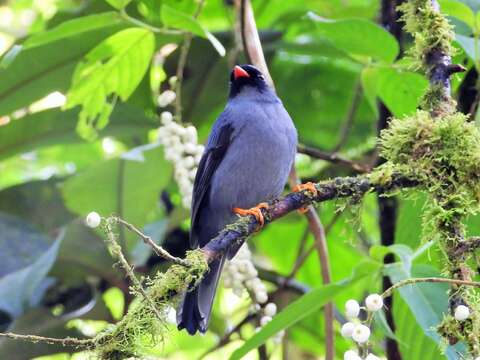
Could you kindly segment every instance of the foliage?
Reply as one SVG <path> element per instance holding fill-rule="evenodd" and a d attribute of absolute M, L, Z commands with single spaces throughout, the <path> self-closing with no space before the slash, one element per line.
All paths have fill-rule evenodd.
<path fill-rule="evenodd" d="M 467 215 L 470 232 L 478 236 L 479 157 L 478 122 L 447 109 L 448 116 L 437 120 L 418 106 L 434 107 L 435 88 L 426 93 L 430 69 L 425 55 L 432 50 L 455 51 L 455 62 L 467 66 L 467 75 L 454 75 L 451 86 L 459 103 L 478 121 L 479 7 L 472 1 L 442 0 L 440 6 L 450 23 L 417 0 L 404 5 L 408 29 L 414 33 L 414 41 L 406 37 L 402 43 L 377 23 L 380 1 L 367 0 L 345 1 L 337 0 L 252 2 L 264 50 L 278 93 L 295 122 L 301 143 L 369 165 L 372 161 L 382 101 L 395 119 L 382 135 L 383 177 L 395 168 L 422 178 L 425 196 L 414 192 L 409 198 L 399 198 L 394 246 L 382 244 L 377 197 L 368 194 L 358 206 L 360 215 L 354 215 L 345 203 L 325 203 L 317 210 L 327 230 L 333 285 L 323 286 L 317 256 L 312 235 L 305 234 L 306 220 L 295 213 L 266 227 L 250 241 L 260 277 L 267 279 L 270 301 L 277 303 L 280 311 L 266 327 L 255 333 L 257 319 L 246 323 L 224 344 L 217 341 L 249 315 L 248 301 L 223 288 L 218 293 L 209 331 L 204 337 L 187 338 L 183 332 L 177 332 L 166 315 L 170 309 L 163 296 L 172 283 L 186 287 L 205 270 L 203 262 L 194 276 L 159 259 L 136 237 L 119 229 L 117 235 L 128 260 L 135 265 L 139 277 L 150 278 L 148 290 L 158 302 L 166 319 L 162 324 L 138 295 L 134 302 L 128 283 L 104 246 L 101 232 L 84 227 L 82 218 L 90 211 L 121 216 L 137 226 L 172 253 L 181 257 L 187 248 L 189 222 L 172 170 L 156 140 L 159 119 L 156 96 L 173 87 L 185 31 L 194 33 L 185 66 L 182 87 L 182 121 L 197 127 L 201 143 L 226 102 L 229 72 L 234 63 L 248 62 L 231 33 L 235 23 L 235 10 L 229 1 L 206 1 L 200 16 L 196 16 L 197 0 L 23 1 L 4 1 L 0 7 L 0 259 L 0 329 L 58 337 L 77 336 L 97 339 L 103 358 L 113 358 L 112 348 L 159 357 L 197 358 L 208 351 L 207 360 L 256 355 L 255 349 L 262 344 L 272 359 L 282 359 L 282 350 L 295 359 L 325 356 L 324 319 L 319 307 L 331 298 L 341 313 L 347 298 L 361 299 L 365 293 L 381 292 L 382 274 L 394 280 L 444 272 L 445 259 L 432 240 L 439 238 L 435 223 Z M 385 354 L 384 337 L 395 337 L 405 360 L 455 358 L 466 349 L 462 345 L 438 347 L 439 336 L 431 329 L 442 321 L 439 333 L 455 333 L 457 340 L 466 340 L 448 314 L 448 295 L 444 284 L 415 285 L 396 294 L 393 301 L 394 330 L 375 322 L 373 348 L 377 354 Z M 0 358 L 17 359 L 34 358 L 63 352 L 66 359 L 85 356 L 70 349 L 0 339 Z M 336 176 L 355 175 L 356 169 L 300 154 L 296 165 L 303 180 L 320 181 Z M 295 289 L 275 281 L 289 276 L 300 254 L 305 254 L 305 261 L 293 275 Z M 350 345 L 340 337 L 340 324 L 336 323 L 336 358 L 341 358 Z M 284 328 L 287 332 L 281 346 L 273 343 L 274 334 Z M 352 277 L 352 269 L 363 268 L 371 273 Z M 407 15 L 421 8 L 421 19 Z M 420 221 L 426 205 L 427 226 Z M 107 293 L 112 314 L 101 296 Z M 116 322 L 124 304 L 126 317 Z M 403 49 L 414 55 L 414 60 L 404 56 Z M 160 111 L 175 111 L 174 103 Z M 451 187 L 438 188 L 445 179 Z M 477 304 L 475 291 L 468 299 Z M 394 263 L 383 265 L 385 255 Z M 474 256 L 464 261 L 473 266 Z"/>

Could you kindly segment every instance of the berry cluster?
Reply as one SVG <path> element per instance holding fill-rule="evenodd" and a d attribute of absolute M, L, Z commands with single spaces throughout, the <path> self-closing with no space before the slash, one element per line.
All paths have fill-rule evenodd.
<path fill-rule="evenodd" d="M 180 191 L 182 195 L 182 203 L 185 208 L 190 208 L 194 181 L 199 162 L 204 151 L 204 146 L 198 144 L 197 131 L 194 126 L 184 126 L 174 121 L 172 113 L 167 111 L 161 113 L 161 125 L 158 131 L 159 142 L 165 147 L 165 158 L 173 164 L 175 169 L 174 175 Z M 167 90 L 160 94 L 157 101 L 160 107 L 166 107 L 174 101 L 176 96 L 174 91 Z"/>
<path fill-rule="evenodd" d="M 366 325 L 367 322 L 363 323 L 358 318 L 361 308 L 359 304 L 356 300 L 350 299 L 345 303 L 345 313 L 349 321 L 344 324 L 341 329 L 341 333 L 344 338 L 350 338 L 357 343 L 358 347 L 363 350 L 370 337 L 371 333 L 370 327 Z M 365 300 L 365 310 L 371 313 L 381 310 L 383 306 L 383 298 L 377 294 L 370 294 Z M 380 360 L 380 358 L 373 354 L 368 354 L 362 358 L 356 350 L 349 350 L 344 353 L 344 360 Z"/>
<path fill-rule="evenodd" d="M 261 314 L 260 321 L 260 327 L 265 325 L 272 320 L 272 318 L 277 312 L 277 307 L 275 303 L 271 302 L 267 303 L 268 299 L 267 289 L 258 276 L 258 273 L 252 261 L 252 255 L 246 243 L 241 247 L 236 255 L 231 261 L 226 263 L 223 273 L 223 283 L 226 288 L 232 288 L 234 294 L 241 297 L 246 289 L 252 299 L 253 305 L 253 309 Z M 272 339 L 276 342 L 280 342 L 285 332 L 280 332 Z"/>

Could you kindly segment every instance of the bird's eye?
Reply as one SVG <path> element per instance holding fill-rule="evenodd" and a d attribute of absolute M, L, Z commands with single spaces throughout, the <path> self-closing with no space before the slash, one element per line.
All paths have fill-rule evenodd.
<path fill-rule="evenodd" d="M 263 75 L 258 75 L 258 78 L 262 80 L 266 80 L 265 79 Z"/>

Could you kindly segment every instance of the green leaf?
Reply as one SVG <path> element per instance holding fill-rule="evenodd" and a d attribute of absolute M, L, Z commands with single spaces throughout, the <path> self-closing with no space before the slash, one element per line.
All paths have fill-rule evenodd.
<path fill-rule="evenodd" d="M 68 38 L 104 28 L 105 27 L 124 23 L 124 21 L 117 12 L 107 12 L 81 17 L 64 22 L 50 30 L 36 34 L 25 41 L 24 46 L 25 49 L 32 48 L 38 46 L 45 45 L 52 42 Z"/>
<path fill-rule="evenodd" d="M 337 47 L 355 57 L 370 57 L 374 59 L 392 63 L 399 53 L 399 46 L 394 36 L 380 26 L 370 21 L 362 19 L 352 19 L 332 20 L 321 17 L 309 11 L 308 15 L 309 19 L 313 20 L 322 34 L 328 39 Z"/>
<path fill-rule="evenodd" d="M 125 27 L 124 23 L 120 23 L 112 15 L 101 15 L 104 21 L 100 23 L 96 21 L 97 16 L 91 21 L 97 25 L 90 31 L 84 30 L 78 33 L 71 32 L 69 37 L 61 37 L 56 29 L 53 29 L 54 35 L 50 36 L 50 32 L 41 33 L 31 41 L 37 46 L 30 45 L 14 52 L 14 56 L 8 59 L 6 66 L 0 68 L 0 116 L 5 115 L 24 107 L 54 91 L 65 92 L 70 83 L 71 75 L 76 64 L 90 49 L 111 34 Z M 58 38 L 50 43 L 46 40 Z M 69 26 L 65 25 L 68 31 Z"/>
<path fill-rule="evenodd" d="M 395 294 L 393 302 L 393 313 L 395 324 L 395 332 L 403 358 L 410 360 L 435 360 L 444 359 L 448 358 L 441 352 L 441 350 L 433 340 L 425 335 L 422 329 L 417 323 L 408 306 L 402 299 L 400 295 Z"/>
<path fill-rule="evenodd" d="M 211 33 L 200 24 L 195 18 L 172 7 L 167 5 L 162 5 L 161 11 L 162 19 L 165 25 L 176 28 L 189 31 L 196 35 L 203 37 L 208 39 L 220 56 L 225 56 L 226 51 L 224 47 L 218 39 Z"/>
<path fill-rule="evenodd" d="M 58 109 L 52 109 L 26 116 L 19 121 L 13 121 L 1 128 L 0 135 L 0 159 L 23 153 L 46 146 L 76 143 L 82 142 L 82 140 L 75 131 L 79 112 L 76 110 L 61 111 Z M 151 119 L 147 118 L 142 110 L 136 107 L 126 104 L 119 104 L 116 108 L 111 116 L 112 120 L 110 124 L 99 133 L 103 136 L 109 135 L 118 136 L 128 135 L 133 136 L 143 135 L 149 130 L 155 127 L 155 123 Z"/>
<path fill-rule="evenodd" d="M 459 1 L 453 0 L 439 0 L 441 12 L 449 16 L 452 16 L 462 21 L 469 26 L 471 30 L 475 30 L 475 17 L 473 12 L 471 8 L 465 4 Z"/>
<path fill-rule="evenodd" d="M 63 231 L 53 243 L 27 223 L 17 218 L 0 214 L 0 226 L 2 230 L 0 236 L 0 247 L 2 251 L 0 255 L 0 309 L 8 313 L 13 317 L 20 316 L 28 307 L 37 305 L 46 288 L 44 283 L 45 278 L 56 258 L 58 249 L 63 236 Z"/>
<path fill-rule="evenodd" d="M 343 291 L 347 290 L 352 283 L 367 275 L 372 276 L 372 269 L 379 270 L 378 263 L 363 263 L 354 270 L 354 275 L 343 281 L 318 287 L 314 289 L 288 305 L 280 312 L 266 325 L 259 331 L 249 339 L 239 348 L 232 353 L 229 360 L 237 360 L 243 358 L 247 353 L 263 344 L 271 337 L 282 330 L 292 326 L 301 320 L 313 314 Z"/>
<path fill-rule="evenodd" d="M 479 54 L 480 44 L 479 45 L 479 40 L 472 37 L 463 36 L 463 35 L 456 34 L 456 40 L 458 43 L 464 50 L 468 57 L 470 57 L 474 62 L 478 62 L 480 59 L 478 58 Z"/>
<path fill-rule="evenodd" d="M 368 101 L 371 107 L 374 111 L 378 111 L 377 97 L 378 91 L 378 68 L 374 67 L 365 67 L 361 73 L 361 81 L 363 90 Z"/>
<path fill-rule="evenodd" d="M 420 284 L 409 285 L 399 288 L 398 291 L 403 299 L 407 304 L 415 318 L 417 322 L 421 327 L 426 335 L 435 341 L 439 345 L 443 344 L 440 336 L 436 333 L 435 328 L 442 320 L 443 314 L 448 308 L 448 285 L 435 283 L 418 283 Z M 441 275 L 433 267 L 426 265 L 417 265 L 413 267 L 411 273 L 404 268 L 401 264 L 397 263 L 385 266 L 385 272 L 393 284 L 411 277 L 438 277 Z M 447 348 L 446 353 L 449 359 L 457 359 L 455 352 L 460 347 L 450 347 Z"/>
<path fill-rule="evenodd" d="M 397 69 L 389 69 L 385 68 L 380 72 L 379 85 L 379 96 L 396 118 L 414 113 L 419 105 L 421 98 L 427 89 L 428 83 L 424 77 L 418 74 L 411 72 L 398 71 Z"/>
<path fill-rule="evenodd" d="M 144 161 L 130 160 L 119 158 L 98 163 L 66 181 L 62 190 L 67 207 L 83 217 L 91 211 L 96 211 L 103 216 L 107 216 L 111 214 L 116 214 L 126 219 L 137 227 L 143 227 L 149 216 L 156 208 L 159 193 L 169 183 L 171 174 L 171 166 L 164 158 L 162 149 L 158 146 L 143 152 Z M 129 249 L 133 248 L 135 236 L 128 235 L 128 239 L 133 240 Z"/>
<path fill-rule="evenodd" d="M 132 0 L 104 0 L 108 3 L 113 7 L 119 10 L 120 10 L 126 7 Z"/>
<path fill-rule="evenodd" d="M 119 32 L 106 39 L 87 54 L 84 60 L 76 67 L 72 82 L 67 98 L 66 109 L 82 105 L 78 128 L 80 135 L 90 140 L 96 137 L 96 131 L 105 127 L 113 107 L 113 103 L 108 103 L 108 98 L 115 94 L 119 96 L 121 100 L 126 101 L 137 87 L 148 69 L 155 47 L 155 37 L 151 31 L 141 28 L 131 28 Z"/>

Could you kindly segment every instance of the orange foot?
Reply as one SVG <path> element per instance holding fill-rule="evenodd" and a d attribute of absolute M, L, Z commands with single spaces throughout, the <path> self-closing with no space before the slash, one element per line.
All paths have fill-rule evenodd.
<path fill-rule="evenodd" d="M 316 196 L 318 193 L 317 188 L 316 190 L 315 184 L 311 182 L 306 182 L 308 183 L 296 185 L 293 189 L 293 192 L 297 192 L 306 190 L 312 194 L 314 196 Z M 308 211 L 308 207 L 303 207 L 298 210 L 299 213 L 302 214 L 306 213 Z"/>
<path fill-rule="evenodd" d="M 233 208 L 233 212 L 237 214 L 242 216 L 251 215 L 255 216 L 256 219 L 259 224 L 258 228 L 256 229 L 260 229 L 264 224 L 264 217 L 262 212 L 261 209 L 267 209 L 269 204 L 265 203 L 261 203 L 256 206 L 250 209 Z"/>

